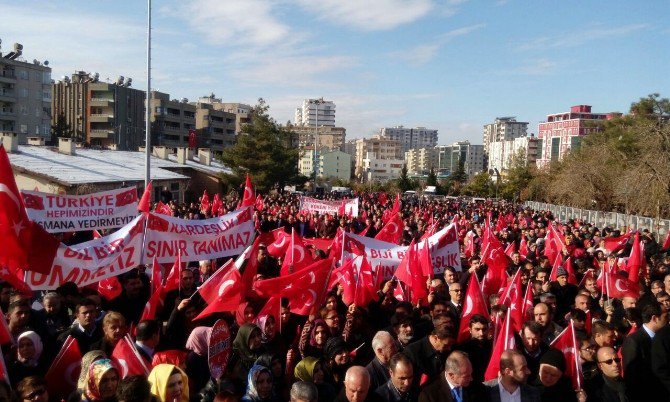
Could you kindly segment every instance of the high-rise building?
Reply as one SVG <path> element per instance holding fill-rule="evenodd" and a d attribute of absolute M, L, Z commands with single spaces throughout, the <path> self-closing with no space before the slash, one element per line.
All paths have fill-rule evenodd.
<path fill-rule="evenodd" d="M 304 126 L 290 125 L 285 127 L 298 135 L 298 145 L 301 147 L 310 146 L 314 146 L 314 141 L 315 131 L 317 134 L 317 147 L 319 151 L 326 150 L 337 150 L 344 151 L 344 145 L 346 138 L 346 129 L 341 127 L 319 126 L 318 129 L 313 126 Z"/>
<path fill-rule="evenodd" d="M 10 132 L 18 134 L 19 143 L 26 144 L 28 137 L 39 137 L 47 140 L 50 136 L 50 129 L 52 109 L 51 104 L 51 70 L 47 61 L 43 63 L 37 60 L 29 62 L 22 59 L 23 45 L 14 43 L 13 50 L 4 55 L 0 51 L 0 132 Z"/>
<path fill-rule="evenodd" d="M 463 163 L 464 170 L 468 177 L 472 177 L 476 174 L 484 170 L 484 145 L 473 145 L 468 141 L 462 141 L 456 142 L 451 145 L 442 146 L 437 146 L 437 160 L 438 171 L 440 175 L 452 175 L 457 171 L 461 162 Z"/>
<path fill-rule="evenodd" d="M 221 110 L 235 115 L 235 134 L 239 135 L 243 126 L 249 123 L 251 118 L 252 106 L 246 104 L 240 103 L 220 102 L 220 98 L 217 102 L 211 100 L 216 99 L 213 94 L 209 97 L 203 97 L 199 99 L 199 102 L 204 103 L 211 103 L 217 110 Z"/>
<path fill-rule="evenodd" d="M 302 105 L 295 110 L 295 125 L 313 126 L 324 126 L 335 127 L 335 117 L 336 105 L 331 101 L 327 101 L 322 98 L 317 99 L 304 99 Z"/>
<path fill-rule="evenodd" d="M 218 108 L 216 104 L 199 102 L 195 103 L 196 109 L 196 136 L 200 139 L 198 142 L 199 146 L 210 148 L 215 155 L 221 155 L 224 149 L 235 145 L 236 141 L 236 131 L 237 117 L 234 113 L 230 113 Z"/>
<path fill-rule="evenodd" d="M 189 134 L 195 135 L 196 124 L 196 106 L 189 103 L 187 99 L 177 100 L 171 99 L 169 94 L 156 91 L 151 91 L 151 110 L 150 110 L 151 122 L 152 144 L 156 146 L 163 146 L 175 148 L 189 146 Z M 205 147 L 204 143 L 201 147 Z"/>
<path fill-rule="evenodd" d="M 364 169 L 364 159 L 377 160 L 389 159 L 390 160 L 403 160 L 403 155 L 401 152 L 401 146 L 399 141 L 381 138 L 372 138 L 370 139 L 356 139 L 356 156 L 355 173 L 357 177 L 360 177 Z"/>
<path fill-rule="evenodd" d="M 506 172 L 510 167 L 511 162 L 516 155 L 521 156 L 527 164 L 535 164 L 538 157 L 538 139 L 532 134 L 529 136 L 518 137 L 512 140 L 506 141 L 498 141 L 490 143 L 488 159 L 488 169 L 497 169 L 499 173 L 505 176 Z"/>
<path fill-rule="evenodd" d="M 426 175 L 434 168 L 437 172 L 438 164 L 438 153 L 437 148 L 427 148 L 411 149 L 405 152 L 405 163 L 407 167 L 408 173 L 413 175 L 417 174 Z"/>
<path fill-rule="evenodd" d="M 547 166 L 551 161 L 561 160 L 570 149 L 578 149 L 581 145 L 582 138 L 586 135 L 600 131 L 605 121 L 610 119 L 616 115 L 615 113 L 592 113 L 590 105 L 578 105 L 571 107 L 569 112 L 565 112 L 547 115 L 547 121 L 538 124 L 538 130 L 538 158 L 537 163 L 539 167 Z"/>
<path fill-rule="evenodd" d="M 438 130 L 428 129 L 424 127 L 408 128 L 401 126 L 397 126 L 395 127 L 388 127 L 380 129 L 379 138 L 383 138 L 398 141 L 401 146 L 401 151 L 403 154 L 411 149 L 430 148 L 437 146 L 438 136 Z"/>
<path fill-rule="evenodd" d="M 53 96 L 52 103 L 52 124 L 56 124 L 62 118 L 76 138 L 96 147 L 116 147 L 120 150 L 135 150 L 145 142 L 145 92 L 131 87 L 132 79 L 119 76 L 115 82 L 100 82 L 98 74 L 92 74 L 81 71 L 77 71 L 71 77 L 65 77 L 52 85 Z"/>
<path fill-rule="evenodd" d="M 528 122 L 517 122 L 515 117 L 497 117 L 494 123 L 488 124 L 484 126 L 483 136 L 484 152 L 488 155 L 491 142 L 504 141 L 509 141 L 519 137 L 523 137 L 527 135 Z"/>

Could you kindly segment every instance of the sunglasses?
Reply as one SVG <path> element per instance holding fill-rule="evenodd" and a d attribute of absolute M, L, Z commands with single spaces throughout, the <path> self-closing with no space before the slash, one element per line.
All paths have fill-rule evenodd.
<path fill-rule="evenodd" d="M 601 363 L 605 364 L 610 365 L 614 362 L 619 363 L 621 362 L 621 358 L 617 357 L 609 359 L 606 360 L 600 361 L 598 362 Z"/>
<path fill-rule="evenodd" d="M 45 393 L 46 391 L 43 387 L 42 389 L 38 389 L 34 391 L 23 397 L 24 400 L 33 400 L 38 397 Z"/>

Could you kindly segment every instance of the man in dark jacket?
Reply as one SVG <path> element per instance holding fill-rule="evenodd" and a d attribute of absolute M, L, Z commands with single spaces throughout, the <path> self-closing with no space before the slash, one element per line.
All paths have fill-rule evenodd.
<path fill-rule="evenodd" d="M 435 327 L 429 335 L 411 344 L 405 348 L 403 352 L 409 357 L 413 364 L 415 385 L 419 385 L 420 382 L 431 381 L 440 376 L 444 369 L 446 357 L 455 343 L 456 336 L 454 330 L 444 325 Z"/>
<path fill-rule="evenodd" d="M 586 388 L 586 392 L 589 401 L 600 402 L 617 401 L 636 400 L 630 398 L 627 392 L 625 383 L 621 374 L 621 360 L 613 348 L 609 347 L 601 347 L 597 353 L 597 362 L 600 373 L 587 383 Z"/>
<path fill-rule="evenodd" d="M 437 379 L 425 387 L 419 396 L 419 402 L 472 402 L 485 401 L 488 399 L 485 387 L 480 383 L 472 382 L 472 366 L 466 354 L 459 351 L 455 351 L 449 355 L 446 362 L 444 372 L 439 375 Z"/>
<path fill-rule="evenodd" d="M 83 355 L 90 350 L 92 344 L 101 340 L 103 336 L 103 332 L 101 328 L 96 325 L 96 319 L 98 315 L 97 305 L 91 300 L 85 299 L 78 303 L 75 308 L 76 314 L 76 323 L 58 337 L 58 343 L 62 346 L 66 339 L 70 336 L 77 340 L 80 351 Z"/>
<path fill-rule="evenodd" d="M 386 331 L 378 331 L 372 339 L 372 346 L 375 356 L 372 360 L 366 367 L 366 369 L 370 375 L 371 381 L 370 389 L 375 390 L 386 383 L 389 379 L 389 362 L 392 356 L 396 354 L 397 350 L 396 342 L 390 333 Z"/>
<path fill-rule="evenodd" d="M 418 398 L 418 390 L 413 385 L 413 370 L 411 361 L 402 353 L 398 353 L 391 357 L 389 364 L 390 379 L 384 384 L 377 388 L 376 392 L 384 401 L 395 402 L 416 402 Z"/>

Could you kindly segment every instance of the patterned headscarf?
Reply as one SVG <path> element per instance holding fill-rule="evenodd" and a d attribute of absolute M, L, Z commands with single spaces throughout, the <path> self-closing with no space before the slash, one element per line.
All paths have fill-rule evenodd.
<path fill-rule="evenodd" d="M 92 363 L 89 368 L 87 377 L 86 388 L 82 396 L 82 400 L 95 401 L 101 401 L 102 397 L 100 394 L 99 386 L 103 376 L 111 370 L 117 370 L 109 359 L 101 359 L 103 360 L 98 360 Z"/>
<path fill-rule="evenodd" d="M 247 391 L 242 401 L 260 401 L 261 399 L 258 394 L 257 385 L 258 379 L 261 374 L 267 373 L 272 381 L 272 375 L 271 371 L 267 367 L 260 365 L 255 365 L 251 367 L 248 376 Z"/>
<path fill-rule="evenodd" d="M 41 355 L 43 350 L 43 345 L 41 339 L 39 335 L 33 331 L 27 331 L 20 334 L 17 340 L 17 344 L 23 339 L 29 339 L 32 343 L 34 347 L 35 351 L 34 356 L 30 359 L 26 358 L 20 354 L 20 349 L 17 348 L 17 357 L 20 362 L 27 366 L 32 367 L 36 366 Z"/>
<path fill-rule="evenodd" d="M 77 383 L 77 389 L 83 392 L 85 390 L 88 376 L 88 372 L 85 367 L 90 367 L 95 361 L 106 358 L 106 354 L 100 350 L 91 350 L 85 354 L 82 358 L 81 365 L 82 369 Z"/>
<path fill-rule="evenodd" d="M 325 321 L 321 319 L 315 319 L 314 322 L 310 332 L 310 338 L 309 342 L 311 346 L 316 347 L 322 348 L 325 344 L 323 345 L 317 345 L 316 340 L 316 336 L 315 336 L 317 328 L 322 327 L 326 328 L 326 336 L 327 338 L 330 334 L 330 330 L 327 325 Z"/>

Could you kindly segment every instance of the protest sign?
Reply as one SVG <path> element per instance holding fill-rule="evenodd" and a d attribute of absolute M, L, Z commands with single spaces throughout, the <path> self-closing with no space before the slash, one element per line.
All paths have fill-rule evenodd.
<path fill-rule="evenodd" d="M 105 229 L 121 227 L 132 221 L 137 215 L 137 191 L 135 187 L 130 187 L 84 195 L 68 195 L 52 194 L 36 191 L 21 191 L 28 217 L 37 223 L 50 233 Z"/>
<path fill-rule="evenodd" d="M 358 198 L 353 199 L 333 200 L 321 200 L 309 197 L 303 197 L 300 198 L 300 211 L 304 211 L 309 213 L 330 214 L 335 214 L 346 215 L 356 217 L 358 216 L 358 212 L 359 202 Z"/>
<path fill-rule="evenodd" d="M 213 378 L 220 378 L 226 371 L 227 365 L 232 351 L 231 336 L 229 327 L 225 320 L 218 320 L 213 326 L 209 341 L 208 354 L 208 364 Z"/>

